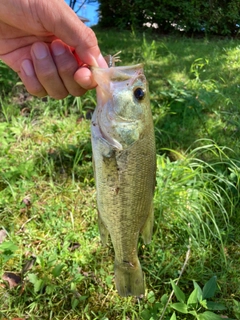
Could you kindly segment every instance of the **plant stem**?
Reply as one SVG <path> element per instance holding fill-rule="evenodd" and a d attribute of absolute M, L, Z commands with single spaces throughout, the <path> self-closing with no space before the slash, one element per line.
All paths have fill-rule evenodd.
<path fill-rule="evenodd" d="M 187 249 L 185 260 L 180 272 L 179 277 L 176 283 L 177 286 L 186 268 L 188 262 L 190 258 L 191 248 L 191 238 L 189 238 L 189 240 L 188 251 Z M 172 290 L 172 291 L 165 306 L 161 316 L 159 320 L 163 320 L 163 318 L 165 314 L 167 308 L 172 299 L 174 292 L 174 290 Z"/>

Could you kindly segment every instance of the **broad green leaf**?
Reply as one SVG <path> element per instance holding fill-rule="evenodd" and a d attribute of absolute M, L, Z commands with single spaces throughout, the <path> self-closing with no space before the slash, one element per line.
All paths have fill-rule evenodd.
<path fill-rule="evenodd" d="M 30 282 L 30 283 L 34 284 L 38 279 L 37 275 L 32 273 L 30 273 L 28 274 L 28 278 Z"/>
<path fill-rule="evenodd" d="M 78 306 L 79 302 L 79 300 L 75 298 L 74 297 L 71 301 L 72 310 L 73 309 L 74 309 Z"/>
<path fill-rule="evenodd" d="M 207 300 L 201 300 L 200 303 L 205 309 L 208 309 L 207 304 Z"/>
<path fill-rule="evenodd" d="M 187 301 L 187 305 L 190 305 L 197 304 L 198 300 L 198 292 L 199 294 L 198 288 L 195 288 L 191 294 L 190 295 Z"/>
<path fill-rule="evenodd" d="M 233 299 L 233 304 L 234 302 L 233 309 L 234 313 L 237 319 L 238 317 L 240 320 L 240 302 L 236 301 L 238 300 Z"/>
<path fill-rule="evenodd" d="M 207 308 L 210 310 L 216 310 L 214 311 L 219 310 L 225 310 L 227 309 L 224 304 L 210 301 L 207 301 Z"/>
<path fill-rule="evenodd" d="M 197 312 L 194 310 L 190 311 L 187 313 L 191 314 L 197 318 L 198 316 Z"/>
<path fill-rule="evenodd" d="M 164 294 L 161 298 L 160 300 L 163 305 L 167 305 L 166 304 L 168 300 L 168 298 L 167 294 Z"/>
<path fill-rule="evenodd" d="M 198 319 L 201 320 L 223 320 L 221 319 L 223 318 L 218 315 L 212 312 L 208 311 L 207 311 L 203 313 L 198 315 Z"/>
<path fill-rule="evenodd" d="M 87 296 L 83 296 L 85 295 L 81 296 L 77 299 L 79 299 L 79 301 L 84 301 L 89 297 Z"/>
<path fill-rule="evenodd" d="M 172 287 L 174 291 L 176 297 L 179 302 L 184 303 L 185 301 L 185 295 L 181 289 L 171 280 L 170 280 Z"/>
<path fill-rule="evenodd" d="M 9 241 L 6 241 L 0 244 L 0 250 L 7 251 L 15 252 L 18 248 L 18 246 L 16 246 L 13 242 Z"/>
<path fill-rule="evenodd" d="M 147 296 L 147 298 L 150 303 L 154 303 L 155 299 L 155 295 L 153 291 L 150 291 Z"/>
<path fill-rule="evenodd" d="M 41 290 L 43 282 L 43 280 L 42 279 L 38 279 L 38 278 L 35 274 L 29 273 L 31 274 L 28 274 L 29 281 L 34 285 L 34 292 L 36 293 Z"/>
<path fill-rule="evenodd" d="M 187 314 L 188 312 L 188 308 L 186 304 L 179 302 L 180 303 L 175 303 L 171 305 L 172 308 L 182 313 Z"/>
<path fill-rule="evenodd" d="M 57 265 L 56 265 L 52 271 L 52 273 L 55 278 L 59 276 L 60 275 L 62 270 L 64 267 L 64 265 L 63 264 L 59 264 Z"/>
<path fill-rule="evenodd" d="M 240 302 L 236 301 L 238 300 L 233 299 L 234 305 L 240 309 Z"/>
<path fill-rule="evenodd" d="M 217 278 L 218 277 L 214 276 L 204 285 L 203 290 L 203 299 L 208 299 L 213 297 L 216 291 L 217 287 Z"/>
<path fill-rule="evenodd" d="M 52 294 L 54 292 L 55 288 L 55 286 L 53 285 L 47 285 L 45 288 L 45 292 L 48 294 Z"/>
<path fill-rule="evenodd" d="M 141 314 L 141 318 L 144 320 L 149 320 L 151 316 L 151 312 L 147 309 L 145 309 Z"/>
<path fill-rule="evenodd" d="M 153 312 L 157 313 L 162 306 L 162 304 L 158 302 L 155 302 L 153 305 L 152 310 L 153 308 Z"/>
<path fill-rule="evenodd" d="M 42 279 L 38 279 L 34 284 L 34 292 L 36 293 L 40 291 L 42 289 L 43 281 Z"/>
<path fill-rule="evenodd" d="M 174 312 L 171 317 L 170 320 L 177 320 L 175 312 Z"/>
<path fill-rule="evenodd" d="M 106 283 L 108 287 L 112 287 L 112 283 L 113 277 L 111 276 L 107 276 L 106 279 Z"/>
<path fill-rule="evenodd" d="M 202 299 L 203 293 L 201 287 L 196 283 L 198 282 L 193 281 L 194 287 L 196 290 L 197 288 L 198 294 L 197 296 L 199 303 Z"/>

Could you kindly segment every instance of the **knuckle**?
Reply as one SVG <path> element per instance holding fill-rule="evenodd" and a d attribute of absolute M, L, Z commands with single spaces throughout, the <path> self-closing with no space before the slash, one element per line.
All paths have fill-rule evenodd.
<path fill-rule="evenodd" d="M 43 87 L 37 86 L 33 86 L 31 87 L 26 87 L 27 91 L 32 95 L 41 98 L 39 97 L 43 97 L 47 95 L 47 93 Z"/>
<path fill-rule="evenodd" d="M 39 92 L 32 91 L 28 91 L 30 94 L 39 98 L 41 98 L 47 96 L 47 92 L 45 90 L 40 92 L 38 91 Z"/>
<path fill-rule="evenodd" d="M 58 71 L 62 76 L 69 75 L 73 76 L 73 75 L 75 72 L 77 68 L 77 66 L 70 62 L 65 63 L 61 64 L 58 67 Z"/>
<path fill-rule="evenodd" d="M 70 94 L 75 97 L 81 96 L 85 94 L 87 90 L 84 89 L 80 87 L 78 88 L 74 88 L 70 90 Z"/>
<path fill-rule="evenodd" d="M 18 74 L 24 85 L 26 89 L 31 95 L 39 97 L 43 97 L 47 95 L 47 93 L 45 89 L 36 77 L 31 77 L 30 79 L 26 77 L 25 78 L 21 72 L 18 73 Z"/>
<path fill-rule="evenodd" d="M 55 78 L 57 73 L 55 69 L 48 68 L 50 69 L 41 70 L 36 72 L 39 79 L 41 79 L 44 83 L 45 81 L 49 82 L 49 79 Z"/>
<path fill-rule="evenodd" d="M 54 99 L 57 100 L 61 100 L 67 97 L 68 96 L 68 92 L 57 92 L 55 93 L 50 93 L 49 96 Z"/>
<path fill-rule="evenodd" d="M 96 36 L 94 32 L 91 28 L 87 28 L 85 31 L 85 39 L 87 40 L 88 44 L 90 47 L 94 47 L 97 46 L 97 40 Z"/>

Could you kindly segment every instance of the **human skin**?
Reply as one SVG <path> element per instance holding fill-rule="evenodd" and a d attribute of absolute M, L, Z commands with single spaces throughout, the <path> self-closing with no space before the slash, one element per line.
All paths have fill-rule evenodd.
<path fill-rule="evenodd" d="M 63 99 L 69 94 L 76 96 L 81 96 L 89 89 L 93 89 L 96 85 L 88 66 L 94 66 L 107 67 L 106 63 L 101 54 L 94 32 L 80 21 L 80 20 L 70 7 L 62 0 L 0 0 L 0 59 L 16 72 L 17 72 L 29 93 L 39 97 L 48 95 L 56 99 Z"/>

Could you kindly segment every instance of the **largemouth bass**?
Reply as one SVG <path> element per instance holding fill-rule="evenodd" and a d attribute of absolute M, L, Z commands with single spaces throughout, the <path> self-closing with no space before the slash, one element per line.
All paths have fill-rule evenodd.
<path fill-rule="evenodd" d="M 115 252 L 115 281 L 118 292 L 122 297 L 131 295 L 140 297 L 144 295 L 144 281 L 143 274 L 137 253 L 137 248 L 139 233 L 141 233 L 145 244 L 151 242 L 153 223 L 153 199 L 155 184 L 155 174 L 156 164 L 154 130 L 149 98 L 148 86 L 141 63 L 133 66 L 121 67 L 112 67 L 104 69 L 91 67 L 94 78 L 98 85 L 97 90 L 97 106 L 93 114 L 91 127 L 93 155 L 93 163 L 95 175 L 95 181 L 97 193 L 98 221 L 101 239 L 103 244 L 107 243 L 109 233 Z"/>

